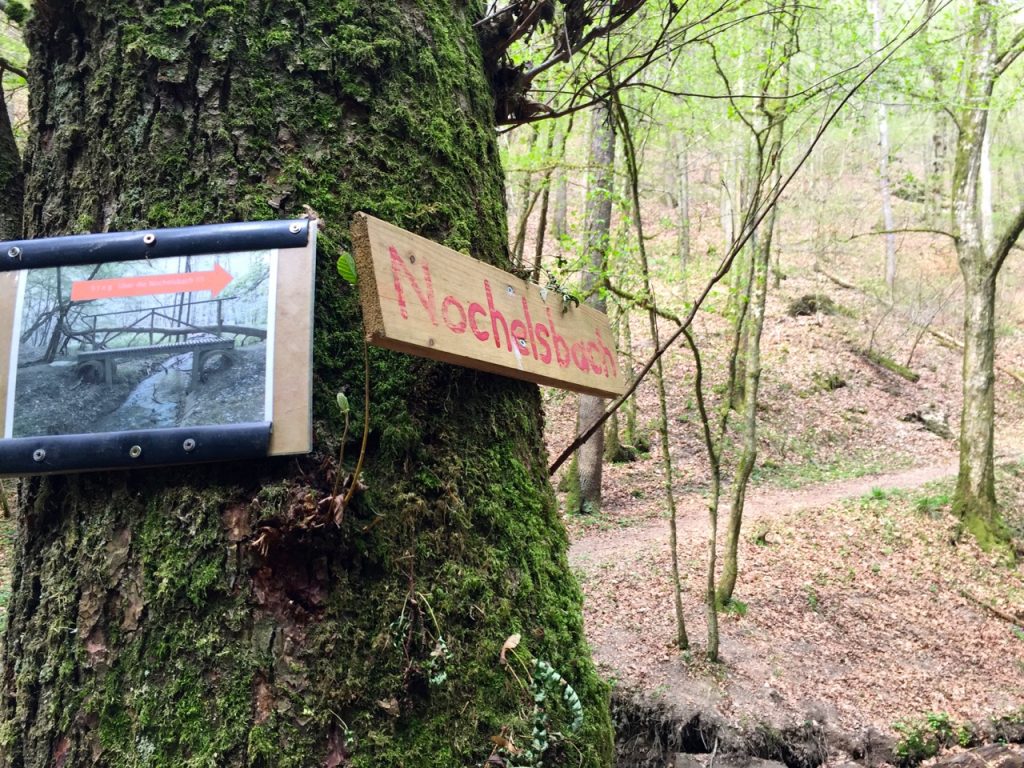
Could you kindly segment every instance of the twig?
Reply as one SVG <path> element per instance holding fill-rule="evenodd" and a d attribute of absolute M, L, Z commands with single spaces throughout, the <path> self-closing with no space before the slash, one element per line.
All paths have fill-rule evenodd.
<path fill-rule="evenodd" d="M 370 419 L 370 385 L 368 351 L 368 347 L 364 340 L 364 427 L 359 458 L 352 477 L 352 481 L 342 505 L 344 510 L 355 494 L 366 453 Z"/>
<path fill-rule="evenodd" d="M 28 74 L 26 70 L 12 63 L 7 59 L 3 57 L 0 57 L 0 75 L 2 75 L 4 71 L 10 72 L 24 79 L 28 79 Z"/>
<path fill-rule="evenodd" d="M 719 268 L 707 284 L 685 317 L 681 326 L 662 344 L 658 347 L 626 389 L 591 426 L 578 435 L 562 452 L 549 467 L 549 475 L 553 475 L 597 430 L 601 429 L 610 416 L 623 405 L 658 361 L 679 339 L 691 323 L 712 290 L 729 272 L 736 257 L 754 234 L 760 224 L 799 172 L 827 130 L 853 97 L 875 73 L 924 28 L 935 14 L 933 13 L 902 41 L 897 44 L 844 95 L 837 105 L 825 118 L 794 168 L 777 186 L 762 209 L 756 212 L 752 222 L 743 229 L 742 233 L 722 259 Z M 950 4 L 951 0 L 947 0 L 936 12 L 940 11 Z"/>
<path fill-rule="evenodd" d="M 998 618 L 1013 625 L 1024 626 L 1024 614 L 1016 614 L 1003 611 L 983 601 L 970 593 L 965 589 L 960 589 L 959 594 L 970 601 L 986 610 Z"/>
<path fill-rule="evenodd" d="M 894 307 L 890 303 L 873 295 L 853 284 L 846 281 L 818 266 L 815 268 L 817 272 L 839 286 L 859 293 L 864 296 L 872 299 L 891 311 Z M 955 348 L 961 351 L 964 349 L 964 343 L 955 337 L 927 325 L 924 330 L 944 345 Z M 1024 375 L 997 363 L 995 369 L 1012 379 L 1024 387 Z M 905 318 L 912 326 L 920 326 L 920 324 L 909 318 Z"/>

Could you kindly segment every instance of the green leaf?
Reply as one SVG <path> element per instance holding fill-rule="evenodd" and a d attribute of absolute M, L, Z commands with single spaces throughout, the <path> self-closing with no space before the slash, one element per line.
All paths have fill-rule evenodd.
<path fill-rule="evenodd" d="M 351 254 L 347 252 L 343 252 L 340 256 L 337 262 L 337 269 L 340 276 L 350 284 L 355 285 L 357 282 L 357 275 L 355 262 Z"/>
<path fill-rule="evenodd" d="M 340 411 L 343 416 L 348 415 L 350 411 L 349 403 L 345 394 L 341 392 L 338 392 L 336 398 L 337 403 Z"/>

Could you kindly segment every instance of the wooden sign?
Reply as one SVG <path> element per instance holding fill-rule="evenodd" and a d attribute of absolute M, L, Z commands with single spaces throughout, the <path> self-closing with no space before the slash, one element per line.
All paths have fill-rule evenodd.
<path fill-rule="evenodd" d="M 230 224 L 130 233 L 112 233 L 0 243 L 0 456 L 0 476 L 188 463 L 309 452 L 311 445 L 312 314 L 316 227 L 305 220 Z"/>
<path fill-rule="evenodd" d="M 353 240 L 367 340 L 377 346 L 551 386 L 599 396 L 617 396 L 625 391 L 626 383 L 620 369 L 607 317 L 594 309 L 565 301 L 559 292 L 549 290 L 360 212 L 353 221 Z"/>

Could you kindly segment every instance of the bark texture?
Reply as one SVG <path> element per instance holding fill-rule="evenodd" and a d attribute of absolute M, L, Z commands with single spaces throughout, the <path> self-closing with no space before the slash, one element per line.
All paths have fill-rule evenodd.
<path fill-rule="evenodd" d="M 0 87 L 0 241 L 20 238 L 22 233 L 22 211 L 23 181 L 20 156 L 15 140 L 10 119 L 3 92 Z"/>
<path fill-rule="evenodd" d="M 616 140 L 612 111 L 606 104 L 599 104 L 593 110 L 590 155 L 591 173 L 589 178 L 585 216 L 585 251 L 582 286 L 588 305 L 602 312 L 606 310 L 606 301 L 600 289 L 606 271 L 610 240 Z M 579 486 L 579 512 L 600 513 L 604 450 L 604 430 L 598 430 L 579 450 L 576 464 Z M 603 415 L 607 399 L 581 394 L 578 406 L 578 432 L 584 431 Z"/>
<path fill-rule="evenodd" d="M 609 766 L 612 747 L 606 687 L 593 670 L 582 634 L 579 591 L 566 562 L 567 542 L 547 479 L 537 387 L 378 350 L 370 350 L 371 426 L 363 492 L 337 528 L 316 504 L 331 488 L 341 426 L 334 393 L 347 390 L 354 414 L 362 414 L 363 354 L 357 297 L 333 268 L 354 211 L 363 210 L 501 266 L 508 266 L 503 181 L 492 125 L 494 107 L 472 26 L 481 4 L 436 0 L 396 3 L 306 1 L 192 3 L 149 0 L 39 2 L 29 25 L 32 129 L 28 150 L 27 217 L 30 236 L 291 215 L 308 203 L 327 221 L 318 270 L 314 381 L 316 450 L 311 457 L 267 462 L 23 481 L 14 578 L 0 673 L 0 767 L 99 766 L 450 766 L 482 764 L 503 726 L 520 743 L 529 741 L 534 701 L 498 662 L 505 637 L 521 633 L 520 655 L 549 661 L 583 699 L 584 725 L 573 734 L 559 697 L 549 697 L 550 728 L 573 742 L 554 745 L 545 756 L 552 765 Z"/>
<path fill-rule="evenodd" d="M 1010 246 L 1019 234 L 1020 215 L 997 246 L 988 245 L 984 225 L 984 211 L 980 180 L 989 109 L 997 76 L 997 44 L 995 11 L 990 0 L 976 0 L 969 19 L 958 103 L 963 105 L 957 112 L 958 135 L 954 165 L 952 203 L 953 233 L 965 289 L 964 326 L 963 393 L 960 440 L 960 464 L 953 509 L 984 548 L 1004 545 L 1009 535 L 997 508 L 994 483 L 995 343 L 994 325 L 997 277 Z"/>

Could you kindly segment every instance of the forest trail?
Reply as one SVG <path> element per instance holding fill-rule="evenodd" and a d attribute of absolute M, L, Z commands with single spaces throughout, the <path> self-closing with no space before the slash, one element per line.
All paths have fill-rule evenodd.
<path fill-rule="evenodd" d="M 799 512 L 832 506 L 841 501 L 862 497 L 876 488 L 888 490 L 911 490 L 929 483 L 956 476 L 958 468 L 957 462 L 928 465 L 898 472 L 854 478 L 811 485 L 797 489 L 754 488 L 747 494 L 744 513 L 744 530 L 753 531 L 755 522 L 775 520 Z M 572 566 L 595 566 L 604 562 L 624 560 L 659 544 L 668 546 L 667 520 L 657 517 L 629 527 L 584 533 L 572 542 L 569 555 Z M 706 539 L 708 522 L 703 496 L 692 494 L 680 501 L 679 509 L 684 511 L 676 521 L 679 539 Z M 729 510 L 729 500 L 724 498 L 720 506 L 720 531 L 724 530 Z"/>
<path fill-rule="evenodd" d="M 947 496 L 958 469 L 956 460 L 937 459 L 912 469 L 809 485 L 799 489 L 753 488 L 747 495 L 736 611 L 721 614 L 721 666 L 709 665 L 700 658 L 707 626 L 702 599 L 708 525 L 704 498 L 696 492 L 679 497 L 678 542 L 684 612 L 693 650 L 681 653 L 676 649 L 668 526 L 663 515 L 635 517 L 630 525 L 612 504 L 593 525 L 572 520 L 569 558 L 584 590 L 586 631 L 599 667 L 631 699 L 686 721 L 695 714 L 730 723 L 766 722 L 778 728 L 812 719 L 851 735 L 869 726 L 889 733 L 893 723 L 931 711 L 948 713 L 955 721 L 1004 714 L 1024 705 L 1018 674 L 1024 667 L 1021 639 L 1012 628 L 964 595 L 965 589 L 989 605 L 1012 606 L 1024 583 L 1024 571 L 1006 567 L 957 534 Z M 997 466 L 1021 461 L 1019 431 L 1005 435 Z M 936 491 L 931 506 L 919 503 L 929 495 L 912 491 L 943 480 L 945 493 Z M 1005 478 L 1006 500 L 1019 498 L 1019 481 Z M 766 545 L 755 546 L 751 532 L 767 530 Z M 728 501 L 720 512 L 720 537 L 724 537 Z M 647 509 L 658 500 L 653 493 L 646 496 Z"/>

